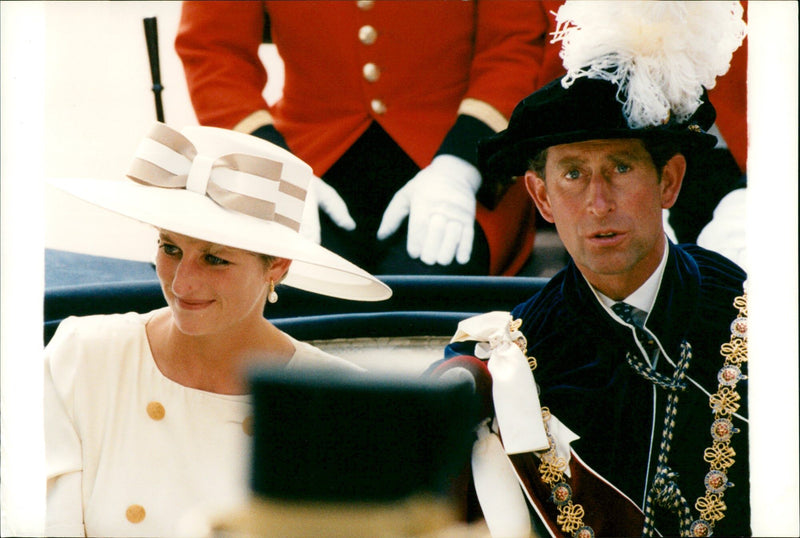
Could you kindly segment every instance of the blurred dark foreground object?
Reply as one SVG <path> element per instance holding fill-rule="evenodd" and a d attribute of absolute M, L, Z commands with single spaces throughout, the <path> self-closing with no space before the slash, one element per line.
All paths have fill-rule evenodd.
<path fill-rule="evenodd" d="M 376 374 L 263 369 L 250 372 L 250 383 L 254 416 L 251 479 L 252 498 L 249 505 L 214 522 L 212 536 L 220 537 L 283 536 L 444 536 L 458 524 L 454 483 L 468 463 L 478 411 L 474 387 L 468 382 L 451 382 L 426 378 L 391 378 Z M 474 529 L 466 535 L 476 535 Z"/>

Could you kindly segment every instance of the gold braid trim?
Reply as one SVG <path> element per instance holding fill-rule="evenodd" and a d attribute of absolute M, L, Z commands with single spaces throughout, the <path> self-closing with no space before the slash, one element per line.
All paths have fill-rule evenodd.
<path fill-rule="evenodd" d="M 540 458 L 539 473 L 543 480 L 551 489 L 550 499 L 556 504 L 558 511 L 556 522 L 566 534 L 578 538 L 594 538 L 595 534 L 592 528 L 583 523 L 584 509 L 581 505 L 572 502 L 572 490 L 564 478 L 564 471 L 566 467 L 566 460 L 557 454 L 555 442 L 550 432 L 549 423 L 551 416 L 548 407 L 542 407 L 541 410 L 544 427 L 548 442 L 548 449 L 542 453 L 537 454 Z M 527 356 L 527 339 L 519 331 L 522 324 L 522 319 L 511 320 L 508 329 L 514 339 L 515 344 L 519 347 L 526 359 L 532 372 L 537 368 L 536 358 Z"/>
<path fill-rule="evenodd" d="M 594 538 L 594 532 L 590 527 L 584 524 L 583 519 L 585 512 L 583 506 L 572 502 L 572 490 L 563 477 L 566 466 L 566 460 L 557 454 L 554 441 L 549 430 L 550 410 L 546 407 L 542 407 L 541 411 L 549 446 L 548 450 L 541 455 L 541 462 L 538 469 L 541 477 L 545 483 L 551 487 L 551 499 L 556 505 L 559 513 L 556 520 L 561 529 L 567 534 L 580 538 Z"/>
<path fill-rule="evenodd" d="M 704 451 L 704 459 L 711 468 L 705 478 L 706 492 L 696 500 L 695 507 L 700 514 L 700 519 L 692 523 L 689 535 L 699 537 L 710 536 L 716 523 L 724 518 L 727 507 L 723 499 L 725 489 L 732 485 L 727 478 L 727 471 L 735 462 L 735 451 L 730 445 L 732 436 L 739 431 L 732 423 L 731 415 L 739 409 L 740 396 L 736 389 L 738 381 L 747 378 L 741 371 L 741 367 L 748 359 L 747 327 L 748 323 L 747 306 L 747 298 L 746 293 L 734 299 L 734 305 L 740 313 L 731 325 L 731 337 L 729 342 L 722 345 L 720 353 L 726 359 L 718 374 L 718 388 L 716 393 L 710 396 L 709 404 L 714 413 L 714 421 L 711 428 L 712 445 Z"/>
<path fill-rule="evenodd" d="M 546 407 L 542 407 L 541 412 L 545 431 L 548 441 L 548 448 L 545 452 L 537 454 L 541 460 L 538 469 L 540 475 L 543 480 L 551 489 L 550 500 L 556 504 L 558 511 L 556 522 L 565 533 L 576 538 L 594 538 L 595 534 L 592 528 L 584 524 L 583 517 L 585 513 L 582 505 L 573 503 L 571 488 L 564 478 L 564 471 L 566 467 L 566 460 L 557 454 L 555 442 L 549 430 L 550 410 Z M 536 358 L 527 356 L 527 340 L 520 334 L 515 342 L 521 349 L 532 371 L 537 368 Z M 519 330 L 522 324 L 522 319 L 511 320 L 508 330 L 513 333 Z"/>

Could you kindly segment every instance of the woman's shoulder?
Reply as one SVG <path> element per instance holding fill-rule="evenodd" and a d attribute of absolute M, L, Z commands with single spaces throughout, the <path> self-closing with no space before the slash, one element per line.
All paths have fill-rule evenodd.
<path fill-rule="evenodd" d="M 120 357 L 132 349 L 148 345 L 143 328 L 154 312 L 144 313 L 130 312 L 122 314 L 117 314 L 70 317 L 63 320 L 45 349 L 45 359 L 53 370 L 77 370 L 83 365 L 91 363 L 93 367 L 98 367 L 102 364 L 111 364 L 119 362 L 108 360 L 112 357 Z"/>
<path fill-rule="evenodd" d="M 299 341 L 287 335 L 295 347 L 295 352 L 287 366 L 288 369 L 312 368 L 317 369 L 335 369 L 355 371 L 360 371 L 364 369 L 349 361 L 326 352 L 308 343 Z"/>
<path fill-rule="evenodd" d="M 131 312 L 120 314 L 109 314 L 85 316 L 71 316 L 63 320 L 59 325 L 48 347 L 63 345 L 67 340 L 74 343 L 85 342 L 94 345 L 101 345 L 105 342 L 117 343 L 122 339 L 129 338 L 138 334 L 156 311 L 145 313 Z"/>
<path fill-rule="evenodd" d="M 141 325 L 147 322 L 157 310 L 146 313 L 133 312 L 82 316 L 71 316 L 64 319 L 60 324 L 56 332 L 58 334 L 65 331 L 94 333 L 99 328 L 112 328 Z"/>

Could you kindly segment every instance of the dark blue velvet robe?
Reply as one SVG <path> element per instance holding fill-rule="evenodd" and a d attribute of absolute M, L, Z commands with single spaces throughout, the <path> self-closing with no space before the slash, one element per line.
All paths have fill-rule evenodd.
<path fill-rule="evenodd" d="M 634 372 L 625 359 L 627 351 L 637 352 L 631 329 L 610 318 L 572 261 L 538 293 L 512 310 L 512 317 L 524 320 L 521 329 L 528 341 L 528 355 L 539 362 L 534 375 L 540 390 L 541 403 L 581 438 L 571 446 L 586 463 L 642 507 L 656 467 L 668 393 Z M 746 274 L 736 265 L 718 254 L 693 245 L 670 245 L 666 268 L 654 307 L 646 323 L 675 363 L 679 360 L 681 343 L 685 340 L 692 345 L 693 355 L 686 375 L 712 394 L 718 389 L 717 373 L 725 361 L 719 347 L 730 340 L 730 325 L 739 312 L 733 305 L 734 299 L 742 294 Z M 714 419 L 708 395 L 687 379 L 687 390 L 681 392 L 668 465 L 679 474 L 677 482 L 696 519 L 700 516 L 693 504 L 705 491 L 704 478 L 710 467 L 703 459 L 704 450 L 712 445 L 711 426 Z M 750 535 L 748 423 L 734 416 L 733 423 L 741 431 L 733 436 L 732 445 L 737 455 L 727 474 L 734 487 L 725 490 L 726 515 L 714 528 L 715 535 Z M 661 509 L 656 509 L 656 529 L 664 535 L 678 535 L 678 517 Z M 747 417 L 747 381 L 742 379 L 736 387 L 742 397 L 737 415 Z M 448 349 L 448 354 L 471 353 L 468 347 Z"/>

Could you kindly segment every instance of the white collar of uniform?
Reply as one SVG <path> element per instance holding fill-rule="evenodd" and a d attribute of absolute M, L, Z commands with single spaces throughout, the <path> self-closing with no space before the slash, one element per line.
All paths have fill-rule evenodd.
<path fill-rule="evenodd" d="M 627 297 L 623 299 L 624 302 L 649 314 L 654 304 L 661 282 L 665 269 L 668 255 L 669 239 L 666 238 L 664 250 L 661 261 L 656 269 L 646 281 L 636 290 Z M 611 310 L 611 306 L 620 301 L 615 301 L 599 291 L 589 283 L 590 288 L 594 293 L 596 298 L 609 314 L 614 318 L 618 319 L 618 316 Z"/>

